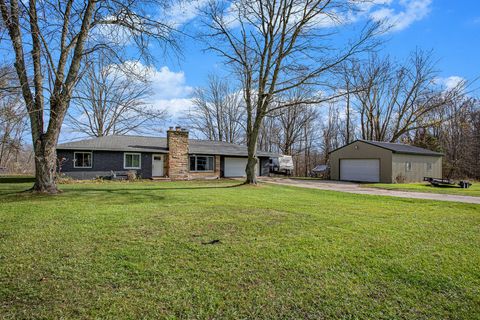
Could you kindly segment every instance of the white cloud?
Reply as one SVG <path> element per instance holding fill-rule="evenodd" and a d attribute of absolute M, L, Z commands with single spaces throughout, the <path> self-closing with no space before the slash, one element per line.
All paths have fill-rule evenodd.
<path fill-rule="evenodd" d="M 207 5 L 209 0 L 192 0 L 190 1 L 180 1 L 176 3 L 167 11 L 165 15 L 169 22 L 175 26 L 182 25 L 196 18 L 200 13 L 201 9 Z"/>
<path fill-rule="evenodd" d="M 153 94 L 150 102 L 156 107 L 166 109 L 171 115 L 175 116 L 183 111 L 187 110 L 191 103 L 190 97 L 193 91 L 192 87 L 187 85 L 185 75 L 183 71 L 177 72 L 171 71 L 168 67 L 164 66 L 159 70 L 150 68 L 149 74 L 147 76 L 151 82 Z"/>
<path fill-rule="evenodd" d="M 152 82 L 153 91 L 155 96 L 164 98 L 165 99 L 170 99 L 188 96 L 192 93 L 193 88 L 187 85 L 185 75 L 183 71 L 177 72 L 172 71 L 167 67 L 165 66 L 160 68 L 160 70 L 150 68 L 149 72 L 147 75 L 148 79 Z"/>
<path fill-rule="evenodd" d="M 157 100 L 152 100 L 151 103 L 156 107 L 163 109 L 168 110 L 169 114 L 172 118 L 177 118 L 182 115 L 182 113 L 189 110 L 193 103 L 191 98 L 183 98 L 163 99 L 161 98 Z"/>
<path fill-rule="evenodd" d="M 385 21 L 388 26 L 390 31 L 400 31 L 406 28 L 415 22 L 421 20 L 427 16 L 431 9 L 431 4 L 433 0 L 364 0 L 353 3 L 357 8 L 346 12 L 337 12 L 334 8 L 326 14 L 319 15 L 312 23 L 312 27 L 317 28 L 329 28 L 341 25 L 354 23 L 362 19 L 370 19 L 376 21 Z M 168 24 L 178 27 L 183 25 L 195 19 L 201 14 L 201 10 L 207 6 L 209 0 L 181 0 L 171 7 L 163 14 L 163 18 Z M 234 0 L 230 4 L 226 11 L 225 20 L 232 29 L 239 26 L 237 14 L 237 9 L 238 1 Z"/>
<path fill-rule="evenodd" d="M 190 97 L 194 89 L 186 84 L 186 78 L 183 71 L 176 72 L 171 70 L 166 66 L 164 66 L 159 69 L 152 66 L 147 66 L 137 61 L 128 61 L 123 64 L 122 69 L 128 73 L 143 77 L 150 82 L 152 93 L 151 97 L 146 101 L 156 108 L 167 110 L 171 116 L 175 117 L 183 111 L 187 110 L 191 103 Z"/>
<path fill-rule="evenodd" d="M 435 83 L 443 87 L 447 90 L 451 90 L 459 86 L 464 84 L 466 80 L 465 78 L 458 76 L 452 76 L 444 78 L 438 77 L 440 78 L 435 79 Z"/>
<path fill-rule="evenodd" d="M 390 31 L 400 31 L 411 25 L 411 24 L 424 18 L 430 13 L 432 0 L 399 0 L 400 11 L 391 7 L 392 2 L 387 2 L 388 6 L 378 7 L 370 13 L 370 18 L 376 21 L 385 21 L 390 28 Z"/>
<path fill-rule="evenodd" d="M 381 5 L 388 5 L 392 4 L 393 0 L 372 0 L 368 1 L 362 1 L 356 4 L 358 8 L 362 11 L 367 12 L 371 10 L 374 6 Z"/>
<path fill-rule="evenodd" d="M 366 19 L 370 19 L 374 21 L 384 21 L 389 28 L 389 31 L 399 31 L 405 29 L 413 23 L 426 17 L 430 13 L 432 0 L 366 0 L 353 3 L 356 8 L 348 11 L 338 11 L 334 8 L 327 12 L 329 14 L 320 14 L 311 22 L 311 27 L 316 28 L 329 28 L 354 23 Z M 239 26 L 236 6 L 239 4 L 233 0 L 226 11 L 225 21 L 233 28 Z M 295 15 L 300 15 L 303 11 L 301 5 L 297 5 L 299 10 L 292 10 L 292 14 L 291 21 L 295 21 Z M 205 0 L 196 0 L 200 2 Z"/>

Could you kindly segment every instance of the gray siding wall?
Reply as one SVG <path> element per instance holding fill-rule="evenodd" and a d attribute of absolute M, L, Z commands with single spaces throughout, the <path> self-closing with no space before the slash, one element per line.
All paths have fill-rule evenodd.
<path fill-rule="evenodd" d="M 68 176 L 78 179 L 92 179 L 96 177 L 110 175 L 110 171 L 120 172 L 121 171 L 128 171 L 128 169 L 124 169 L 124 152 L 104 151 L 93 151 L 92 154 L 93 161 L 92 168 L 74 168 L 74 150 L 57 150 L 57 158 L 60 159 L 65 158 L 66 160 L 62 163 L 62 167 L 58 169 Z M 141 153 L 141 169 L 135 170 L 140 178 L 152 178 L 152 153 Z"/>
<path fill-rule="evenodd" d="M 393 154 L 392 163 L 392 178 L 394 182 L 398 176 L 402 176 L 405 180 L 405 182 L 418 182 L 423 181 L 424 176 L 425 177 L 442 178 L 442 156 L 424 156 L 420 155 L 398 154 Z M 411 170 L 409 171 L 406 170 L 406 165 L 407 161 L 411 163 Z M 427 163 L 430 163 L 432 167 L 431 170 L 427 170 Z"/>

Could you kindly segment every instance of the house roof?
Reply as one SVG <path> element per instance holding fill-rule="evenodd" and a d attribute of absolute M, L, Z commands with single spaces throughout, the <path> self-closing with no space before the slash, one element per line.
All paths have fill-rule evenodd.
<path fill-rule="evenodd" d="M 385 149 L 392 151 L 393 153 L 404 154 L 422 155 L 431 156 L 443 156 L 443 153 L 432 151 L 427 149 L 409 145 L 408 144 L 394 143 L 359 139 L 339 148 L 334 150 L 329 153 L 331 153 L 343 148 L 351 144 L 359 141 Z"/>
<path fill-rule="evenodd" d="M 109 151 L 138 152 L 168 153 L 167 142 L 167 138 L 161 137 L 135 136 L 129 135 L 119 135 L 115 136 L 107 136 L 65 143 L 59 144 L 56 150 L 70 150 Z M 189 139 L 189 154 L 205 154 L 235 156 L 248 156 L 247 147 L 243 145 L 214 141 L 205 140 Z M 258 151 L 256 156 L 271 157 L 278 157 L 280 154 Z"/>

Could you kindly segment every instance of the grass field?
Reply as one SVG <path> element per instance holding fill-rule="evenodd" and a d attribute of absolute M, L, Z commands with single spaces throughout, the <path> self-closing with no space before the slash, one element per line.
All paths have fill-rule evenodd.
<path fill-rule="evenodd" d="M 480 207 L 476 205 L 357 195 L 273 185 L 239 186 L 237 181 L 134 183 L 118 182 L 62 185 L 63 193 L 57 196 L 37 196 L 16 193 L 29 187 L 29 183 L 7 183 L 0 183 L 0 318 L 40 318 L 159 319 L 163 318 L 216 319 L 311 319 L 334 318 L 363 319 L 478 319 L 480 312 Z"/>
<path fill-rule="evenodd" d="M 362 186 L 368 187 L 372 187 L 390 190 L 410 191 L 419 192 L 433 193 L 446 194 L 461 195 L 472 196 L 480 197 L 480 182 L 473 182 L 473 185 L 467 189 L 463 189 L 459 187 L 435 187 L 427 183 L 415 183 L 393 184 L 366 184 Z"/>

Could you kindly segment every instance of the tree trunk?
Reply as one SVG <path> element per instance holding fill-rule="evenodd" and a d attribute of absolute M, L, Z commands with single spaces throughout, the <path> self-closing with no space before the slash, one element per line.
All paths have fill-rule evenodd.
<path fill-rule="evenodd" d="M 255 126 L 248 134 L 248 159 L 246 169 L 246 179 L 245 184 L 252 184 L 256 185 L 257 183 L 256 170 L 256 166 L 258 162 L 256 155 L 258 139 L 258 135 L 259 131 Z"/>
<path fill-rule="evenodd" d="M 37 141 L 34 147 L 35 161 L 35 183 L 31 190 L 33 192 L 38 193 L 55 194 L 61 192 L 57 187 L 55 178 L 56 174 L 56 141 L 50 141 L 55 139 L 44 137 L 41 140 Z"/>

